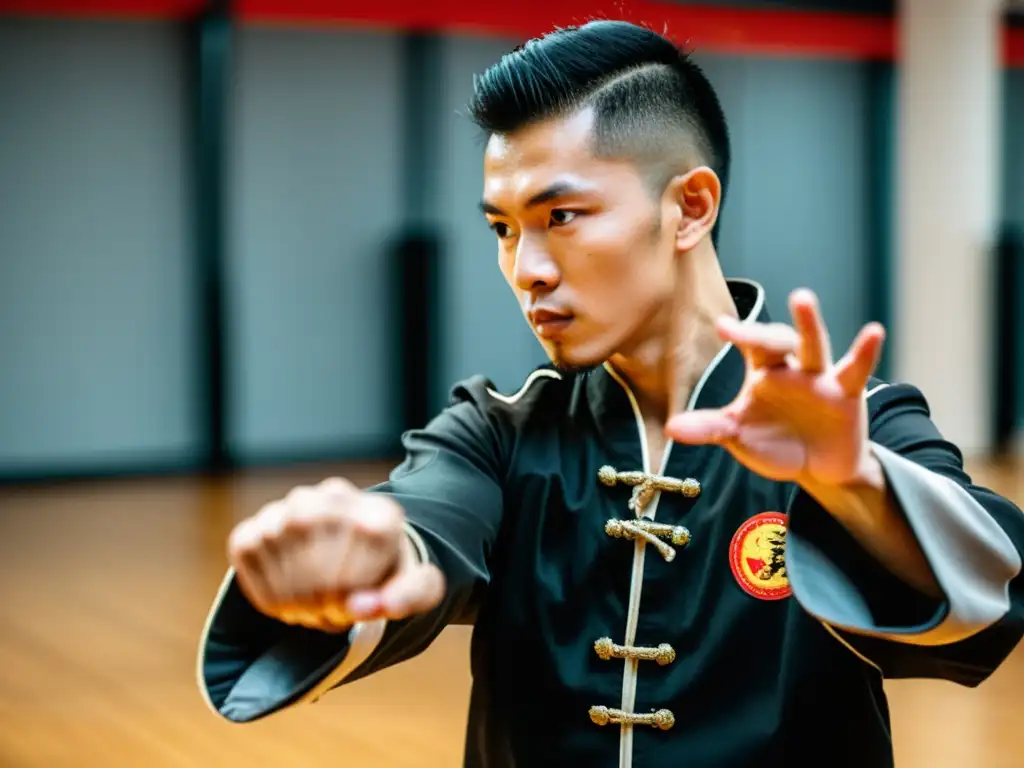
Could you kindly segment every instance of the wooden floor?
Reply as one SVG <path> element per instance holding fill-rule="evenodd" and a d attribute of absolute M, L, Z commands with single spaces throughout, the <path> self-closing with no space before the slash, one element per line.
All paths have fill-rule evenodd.
<path fill-rule="evenodd" d="M 448 630 L 424 656 L 332 694 L 319 703 L 247 727 L 223 723 L 206 709 L 194 684 L 196 643 L 208 606 L 224 573 L 224 540 L 233 522 L 294 485 L 339 472 L 365 485 L 378 479 L 384 467 L 306 468 L 247 476 L 219 483 L 184 479 L 99 482 L 0 490 L 0 768 L 162 768 L 187 766 L 196 768 L 449 767 L 460 765 L 469 679 L 466 631 Z M 899 768 L 1007 768 L 1024 766 L 1024 647 L 988 682 L 975 691 L 939 683 L 905 682 L 890 685 Z M 1024 488 L 1014 467 L 972 467 L 977 479 L 1022 502 Z"/>

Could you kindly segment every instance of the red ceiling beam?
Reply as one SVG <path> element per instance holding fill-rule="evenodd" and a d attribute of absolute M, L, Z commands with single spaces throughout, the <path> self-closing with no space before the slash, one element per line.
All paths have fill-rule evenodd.
<path fill-rule="evenodd" d="M 894 60 L 898 55 L 896 20 L 890 16 L 832 12 L 689 5 L 651 0 L 632 0 L 626 8 L 614 0 L 520 0 L 511 14 L 505 6 L 478 0 L 301 0 L 236 0 L 235 7 L 240 18 L 251 23 L 285 25 L 324 25 L 435 30 L 506 36 L 525 40 L 556 27 L 579 24 L 593 18 L 616 18 L 647 24 L 699 50 L 727 54 L 866 60 Z M 1009 66 L 1024 67 L 1024 27 L 1006 27 L 1004 33 L 1004 59 Z"/>
<path fill-rule="evenodd" d="M 89 18 L 166 19 L 180 19 L 192 17 L 206 7 L 206 0 L 0 0 L 0 14 Z"/>
<path fill-rule="evenodd" d="M 432 30 L 503 36 L 524 39 L 543 33 L 556 26 L 579 24 L 594 18 L 616 18 L 647 24 L 700 51 L 751 56 L 776 56 L 860 60 L 892 60 L 898 57 L 896 23 L 892 17 L 849 13 L 688 5 L 652 0 L 632 0 L 626 8 L 620 0 L 519 0 L 513 9 L 483 0 L 234 0 L 235 15 L 243 22 L 265 25 L 324 26 Z M 0 13 L 87 17 L 155 18 L 172 19 L 192 17 L 206 6 L 205 0 L 0 0 Z M 1024 27 L 1006 27 L 1004 34 L 1004 60 L 1009 66 L 1024 67 Z"/>
<path fill-rule="evenodd" d="M 892 59 L 894 52 L 894 29 L 891 19 L 881 16 L 772 9 L 732 8 L 634 0 L 625 4 L 616 0 L 519 0 L 513 8 L 481 0 L 434 0 L 237 0 L 235 7 L 242 20 L 263 24 L 308 24 L 437 30 L 505 36 L 524 39 L 542 34 L 557 26 L 580 24 L 595 18 L 623 19 L 651 26 L 699 50 L 748 55 L 770 54 L 859 59 Z"/>
<path fill-rule="evenodd" d="M 1004 29 L 1004 61 L 1007 66 L 1015 68 L 1024 68 L 1024 27 L 1009 26 Z"/>

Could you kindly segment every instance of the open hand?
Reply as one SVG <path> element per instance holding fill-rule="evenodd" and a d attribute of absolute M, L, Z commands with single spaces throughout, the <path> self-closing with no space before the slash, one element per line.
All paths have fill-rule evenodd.
<path fill-rule="evenodd" d="M 794 325 L 746 323 L 724 316 L 717 325 L 721 338 L 734 344 L 743 354 L 747 365 L 744 383 L 735 400 L 724 408 L 689 411 L 671 416 L 666 425 L 666 436 L 683 444 L 714 444 L 722 446 L 750 470 L 773 480 L 833 486 L 857 481 L 870 459 L 865 388 L 877 365 L 886 333 L 876 322 L 863 327 L 845 355 L 834 363 L 829 338 L 814 293 L 803 289 L 790 294 L 790 308 Z"/>

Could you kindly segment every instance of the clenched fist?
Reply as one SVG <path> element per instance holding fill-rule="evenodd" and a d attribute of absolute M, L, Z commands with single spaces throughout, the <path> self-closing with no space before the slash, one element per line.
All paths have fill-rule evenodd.
<path fill-rule="evenodd" d="M 444 579 L 438 567 L 422 562 L 404 527 L 404 511 L 398 503 L 384 495 L 364 492 L 345 480 L 331 478 L 314 487 L 297 487 L 282 500 L 271 503 L 236 527 L 229 538 L 228 555 L 241 590 L 257 610 L 283 622 L 328 631 L 343 631 L 356 622 L 379 618 L 399 619 L 434 608 L 444 596 Z"/>

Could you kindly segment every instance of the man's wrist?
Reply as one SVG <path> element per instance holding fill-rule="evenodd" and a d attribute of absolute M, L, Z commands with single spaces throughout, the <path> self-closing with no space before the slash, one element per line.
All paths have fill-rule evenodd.
<path fill-rule="evenodd" d="M 840 516 L 844 513 L 863 509 L 867 501 L 867 506 L 874 506 L 879 502 L 887 499 L 888 491 L 886 478 L 882 465 L 868 443 L 865 448 L 856 468 L 848 478 L 835 482 L 824 482 L 813 477 L 805 477 L 798 484 L 810 495 L 834 514 Z"/>
<path fill-rule="evenodd" d="M 844 485 L 847 489 L 858 492 L 869 491 L 880 493 L 887 493 L 887 482 L 884 470 L 880 461 L 874 451 L 872 445 L 869 441 L 865 447 L 857 470 L 852 478 Z"/>

